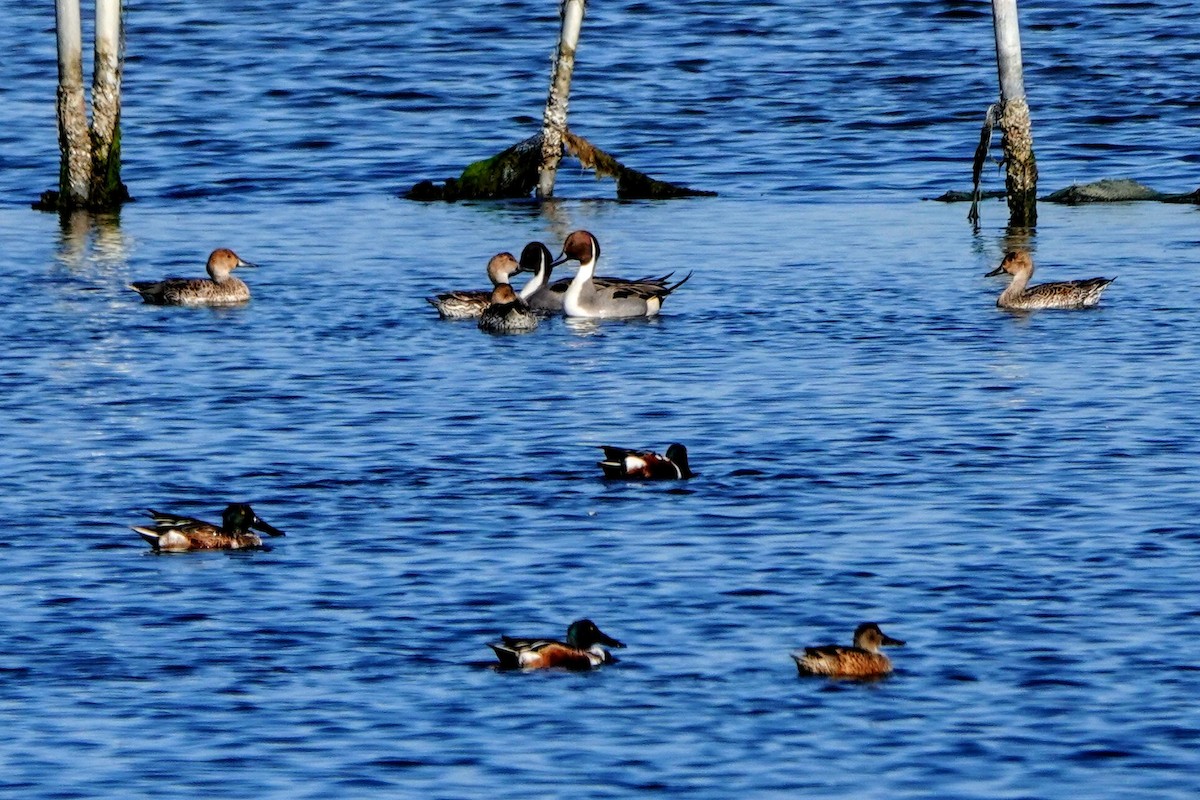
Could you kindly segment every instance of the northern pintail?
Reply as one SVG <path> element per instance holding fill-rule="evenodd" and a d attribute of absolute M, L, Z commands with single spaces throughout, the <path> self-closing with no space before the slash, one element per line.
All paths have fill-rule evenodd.
<path fill-rule="evenodd" d="M 885 635 L 876 623 L 868 622 L 859 625 L 854 633 L 853 646 L 828 645 L 815 647 L 807 647 L 791 654 L 800 674 L 850 678 L 870 678 L 881 677 L 893 671 L 890 660 L 879 651 L 880 646 L 904 646 L 904 642 Z"/>
<path fill-rule="evenodd" d="M 183 517 L 151 510 L 147 513 L 154 519 L 153 526 L 130 526 L 157 551 L 175 551 L 252 548 L 263 546 L 262 538 L 249 530 L 253 528 L 273 536 L 283 536 L 284 532 L 268 524 L 257 515 L 247 503 L 237 503 L 228 505 L 223 513 L 221 526 L 188 517 Z"/>
<path fill-rule="evenodd" d="M 984 276 L 989 277 L 1006 272 L 1013 276 L 1011 282 L 1000 295 L 996 303 L 999 308 L 1018 310 L 1051 309 L 1074 309 L 1089 308 L 1097 305 L 1105 288 L 1114 280 L 1101 277 L 1072 281 L 1048 283 L 1026 287 L 1035 270 L 1030 254 L 1025 251 L 1011 251 L 1006 254 L 998 267 Z"/>
<path fill-rule="evenodd" d="M 130 288 L 139 293 L 146 304 L 192 306 L 224 306 L 241 304 L 250 300 L 250 290 L 244 282 L 230 274 L 235 268 L 257 266 L 242 259 L 229 249 L 219 248 L 211 253 L 207 262 L 208 279 L 170 278 L 159 281 L 136 281 L 130 284 Z"/>
<path fill-rule="evenodd" d="M 695 476 L 689 468 L 686 446 L 675 442 L 667 448 L 665 456 L 651 451 L 640 451 L 611 446 L 602 446 L 606 459 L 598 463 L 607 478 L 639 478 L 656 480 L 671 479 L 686 479 Z"/>
<path fill-rule="evenodd" d="M 457 320 L 478 318 L 491 302 L 492 290 L 475 290 L 453 291 L 425 299 L 437 309 L 441 318 Z M 511 253 L 503 252 L 495 255 L 488 261 L 487 274 L 494 288 L 503 285 L 508 285 L 512 277 L 522 271 L 522 267 Z"/>
<path fill-rule="evenodd" d="M 510 333 L 530 331 L 538 326 L 539 318 L 515 292 L 511 285 L 503 284 L 493 289 L 489 306 L 479 315 L 478 326 L 481 330 L 492 333 Z"/>
<path fill-rule="evenodd" d="M 568 286 L 563 299 L 563 313 L 570 317 L 605 318 L 621 318 L 655 316 L 659 311 L 664 299 L 691 277 L 691 272 L 680 281 L 670 286 L 650 282 L 632 282 L 606 286 L 599 285 L 594 279 L 595 269 L 600 253 L 599 244 L 595 236 L 585 230 L 578 230 L 568 236 L 561 255 L 550 266 L 555 266 L 569 260 L 577 260 L 580 264 L 578 271 Z"/>
<path fill-rule="evenodd" d="M 557 667 L 573 670 L 585 670 L 617 660 L 603 647 L 622 648 L 626 646 L 602 632 L 592 621 L 584 619 L 573 622 L 567 629 L 566 642 L 549 639 L 501 636 L 501 642 L 489 643 L 499 660 L 499 669 L 541 669 Z"/>
<path fill-rule="evenodd" d="M 524 248 L 520 260 L 522 271 L 531 273 L 532 277 L 519 294 L 537 314 L 554 315 L 563 313 L 564 297 L 573 279 L 566 278 L 550 283 L 553 266 L 553 258 L 549 250 L 540 242 L 531 242 Z M 594 285 L 602 288 L 618 286 L 637 287 L 640 291 L 649 292 L 664 287 L 672 272 L 659 277 L 648 277 L 632 280 L 600 276 L 592 276 Z"/>

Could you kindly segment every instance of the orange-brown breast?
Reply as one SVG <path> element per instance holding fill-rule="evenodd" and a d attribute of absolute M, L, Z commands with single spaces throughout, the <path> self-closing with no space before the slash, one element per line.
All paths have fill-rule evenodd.
<path fill-rule="evenodd" d="M 537 669 L 558 667 L 575 670 L 590 669 L 593 665 L 587 654 L 583 651 L 575 649 L 563 644 L 555 642 L 540 648 L 524 659 L 523 667 Z"/>

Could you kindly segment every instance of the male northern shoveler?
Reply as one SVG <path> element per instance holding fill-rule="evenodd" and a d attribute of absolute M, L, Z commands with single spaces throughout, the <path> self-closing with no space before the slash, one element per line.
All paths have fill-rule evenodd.
<path fill-rule="evenodd" d="M 522 271 L 531 273 L 532 277 L 519 294 L 535 313 L 546 315 L 563 314 L 564 298 L 573 279 L 566 278 L 550 283 L 553 266 L 553 259 L 548 249 L 540 242 L 531 242 L 524 248 L 520 260 Z M 593 276 L 593 285 L 600 288 L 623 287 L 630 292 L 652 293 L 666 288 L 666 282 L 673 273 L 657 277 L 647 277 L 631 280 L 613 277 Z"/>
<path fill-rule="evenodd" d="M 441 318 L 454 320 L 478 318 L 490 303 L 493 289 L 502 285 L 509 285 L 511 278 L 522 271 L 522 266 L 511 253 L 503 252 L 495 255 L 488 261 L 487 274 L 494 288 L 489 290 L 473 290 L 453 291 L 426 298 L 427 302 L 436 308 Z"/>
<path fill-rule="evenodd" d="M 250 290 L 244 282 L 230 274 L 235 268 L 257 266 L 242 259 L 229 249 L 221 248 L 211 252 L 207 262 L 208 279 L 170 278 L 159 281 L 137 281 L 130 284 L 130 288 L 139 293 L 146 304 L 160 305 L 203 306 L 225 306 L 242 304 L 250 300 Z"/>
<path fill-rule="evenodd" d="M 657 480 L 668 479 L 686 479 L 695 476 L 689 467 L 686 446 L 675 442 L 667 448 L 665 456 L 649 451 L 640 451 L 611 446 L 601 446 L 605 454 L 605 460 L 598 463 L 607 478 L 639 478 Z"/>
<path fill-rule="evenodd" d="M 284 532 L 275 528 L 264 521 L 246 503 L 235 503 L 228 506 L 223 513 L 221 526 L 192 518 L 163 513 L 152 510 L 147 511 L 154 521 L 152 527 L 130 526 L 157 551 L 175 552 L 192 550 L 237 549 L 260 547 L 264 544 L 261 537 L 249 530 L 253 528 L 273 536 L 283 536 Z"/>
<path fill-rule="evenodd" d="M 1047 283 L 1026 288 L 1035 270 L 1030 253 L 1023 251 L 1011 251 L 1006 254 L 998 267 L 984 276 L 989 277 L 1006 272 L 1012 275 L 1012 280 L 996 301 L 999 308 L 1017 310 L 1054 309 L 1079 309 L 1093 307 L 1099 303 L 1102 293 L 1114 279 L 1100 277 L 1074 281 Z"/>
<path fill-rule="evenodd" d="M 858 626 L 854 633 L 853 646 L 849 647 L 830 645 L 804 648 L 803 652 L 797 651 L 791 654 L 800 674 L 848 678 L 870 678 L 881 677 L 893 671 L 890 660 L 879 651 L 880 646 L 903 646 L 906 642 L 886 636 L 876 623 L 868 622 Z"/>
<path fill-rule="evenodd" d="M 538 327 L 539 318 L 515 292 L 510 284 L 501 284 L 493 290 L 490 303 L 479 317 L 478 328 L 490 333 L 514 333 L 530 331 Z"/>
<path fill-rule="evenodd" d="M 568 317 L 609 318 L 647 317 L 657 315 L 665 298 L 691 278 L 691 272 L 682 280 L 669 286 L 651 281 L 621 283 L 608 286 L 601 285 L 593 279 L 600 252 L 598 240 L 589 231 L 579 230 L 568 235 L 561 255 L 550 266 L 555 266 L 572 259 L 580 262 L 579 269 L 566 290 L 563 300 L 563 313 Z"/>
<path fill-rule="evenodd" d="M 502 636 L 500 642 L 489 643 L 499 660 L 501 669 L 539 669 L 560 667 L 571 670 L 585 670 L 617 660 L 601 645 L 616 648 L 624 648 L 624 644 L 603 633 L 592 621 L 585 619 L 573 622 L 568 628 L 565 643 L 556 640 Z"/>

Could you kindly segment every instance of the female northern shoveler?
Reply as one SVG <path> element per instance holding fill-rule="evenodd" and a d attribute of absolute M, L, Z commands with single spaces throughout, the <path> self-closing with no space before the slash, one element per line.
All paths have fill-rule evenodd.
<path fill-rule="evenodd" d="M 648 282 L 629 282 L 606 286 L 601 285 L 593 279 L 600 252 L 598 240 L 589 231 L 579 230 L 569 235 L 564 245 L 562 253 L 550 266 L 555 266 L 570 260 L 581 262 L 578 271 L 566 290 L 563 299 L 563 313 L 568 317 L 611 318 L 644 317 L 657 315 L 665 298 L 691 278 L 691 272 L 682 280 L 670 286 Z"/>
<path fill-rule="evenodd" d="M 1011 251 L 1006 254 L 998 267 L 984 276 L 989 277 L 1006 272 L 1013 276 L 1009 286 L 1002 292 L 997 301 L 997 307 L 1016 310 L 1053 309 L 1076 309 L 1089 308 L 1097 305 L 1104 290 L 1114 279 L 1100 277 L 1075 281 L 1047 283 L 1026 288 L 1035 270 L 1030 254 L 1024 251 Z"/>
<path fill-rule="evenodd" d="M 499 669 L 541 669 L 559 667 L 571 670 L 585 670 L 617 660 L 601 645 L 623 649 L 624 644 L 603 633 L 592 621 L 584 619 L 573 622 L 567 629 L 566 643 L 550 639 L 525 638 L 502 636 L 500 642 L 489 644 L 499 660 Z"/>
<path fill-rule="evenodd" d="M 147 511 L 154 521 L 152 527 L 130 526 L 157 551 L 168 551 L 175 552 L 193 550 L 260 548 L 263 544 L 262 539 L 249 529 L 253 528 L 273 536 L 283 536 L 284 532 L 273 527 L 258 517 L 248 504 L 236 503 L 228 506 L 223 513 L 221 526 L 188 517 L 182 517 L 151 510 Z"/>
<path fill-rule="evenodd" d="M 477 319 L 491 302 L 492 290 L 465 290 L 450 292 L 427 298 L 428 302 L 437 309 L 441 319 Z M 497 254 L 490 259 L 487 266 L 487 274 L 494 288 L 503 285 L 508 285 L 512 277 L 522 271 L 522 266 L 511 253 L 503 252 Z"/>
<path fill-rule="evenodd" d="M 523 271 L 533 274 L 528 283 L 522 288 L 520 295 L 535 313 L 550 315 L 563 313 L 564 298 L 573 279 L 566 278 L 550 283 L 553 266 L 553 260 L 549 250 L 540 242 L 531 242 L 523 250 L 520 261 Z M 666 288 L 666 282 L 673 273 L 657 277 L 648 277 L 632 280 L 611 277 L 593 276 L 593 285 L 600 288 L 622 287 L 631 292 L 652 293 Z"/>
<path fill-rule="evenodd" d="M 905 642 L 886 636 L 875 622 L 859 624 L 854 634 L 853 647 L 830 645 L 804 648 L 803 652 L 798 651 L 791 654 L 800 674 L 850 678 L 868 678 L 881 677 L 893 671 L 890 660 L 878 650 L 880 646 L 903 646 Z"/>
<path fill-rule="evenodd" d="M 694 476 L 689 467 L 686 446 L 675 442 L 667 448 L 665 456 L 649 451 L 640 451 L 611 446 L 601 446 L 605 454 L 605 460 L 598 463 L 607 478 L 640 478 L 657 480 L 668 479 L 686 479 Z"/>
<path fill-rule="evenodd" d="M 161 305 L 204 306 L 224 306 L 241 304 L 250 300 L 250 290 L 243 281 L 230 275 L 231 271 L 239 267 L 253 267 L 257 265 L 245 261 L 229 249 L 221 248 L 211 252 L 207 262 L 208 279 L 168 278 L 161 281 L 137 281 L 130 284 L 130 288 L 139 293 L 146 304 Z"/>
<path fill-rule="evenodd" d="M 479 316 L 478 327 L 482 330 L 492 333 L 508 333 L 525 332 L 535 329 L 539 323 L 539 317 L 531 311 L 526 303 L 520 299 L 509 284 L 501 284 L 493 290 L 490 303 Z"/>

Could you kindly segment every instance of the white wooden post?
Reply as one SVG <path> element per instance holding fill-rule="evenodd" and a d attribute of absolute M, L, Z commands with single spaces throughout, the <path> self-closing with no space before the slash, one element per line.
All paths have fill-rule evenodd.
<path fill-rule="evenodd" d="M 56 20 L 58 64 L 57 113 L 60 153 L 60 174 L 59 185 L 60 207 L 69 208 L 86 205 L 89 195 L 89 180 L 91 173 L 91 153 L 82 70 L 82 36 L 79 0 L 56 0 Z"/>
<path fill-rule="evenodd" d="M 562 24 L 556 58 L 552 71 L 550 86 L 543 118 L 543 135 L 541 161 L 536 193 L 538 197 L 547 198 L 552 196 L 558 166 L 561 159 L 563 146 L 563 133 L 566 129 L 570 86 L 581 27 L 585 12 L 586 0 L 562 0 Z"/>
<path fill-rule="evenodd" d="M 1001 94 L 999 125 L 1003 133 L 1002 142 L 1006 167 L 1006 187 L 1010 216 L 1010 225 L 1031 226 L 1036 223 L 1036 195 L 1037 169 L 1033 149 L 1032 128 L 1023 79 L 1022 56 L 1017 10 L 1017 0 L 992 0 L 998 71 Z"/>

